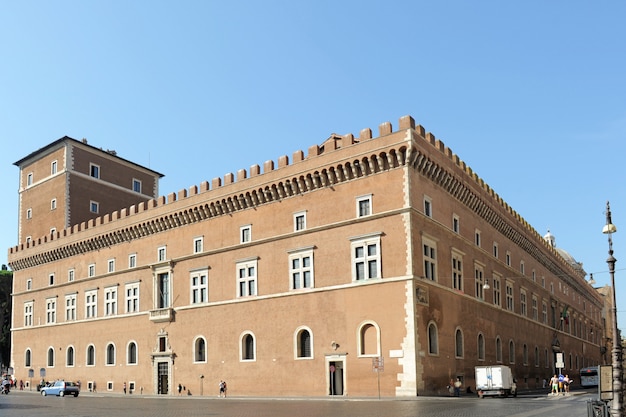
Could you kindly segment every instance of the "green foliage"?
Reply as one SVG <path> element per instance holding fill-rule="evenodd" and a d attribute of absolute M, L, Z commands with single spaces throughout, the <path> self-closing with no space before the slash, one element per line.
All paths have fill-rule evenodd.
<path fill-rule="evenodd" d="M 11 320 L 12 300 L 11 296 L 12 290 L 13 272 L 7 270 L 3 264 L 3 267 L 0 271 L 0 364 L 4 367 L 9 366 L 10 358 L 11 334 Z"/>

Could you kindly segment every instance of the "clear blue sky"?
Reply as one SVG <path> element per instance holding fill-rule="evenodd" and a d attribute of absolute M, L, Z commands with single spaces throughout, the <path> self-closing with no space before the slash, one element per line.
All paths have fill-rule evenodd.
<path fill-rule="evenodd" d="M 118 151 L 118 155 L 166 174 L 159 189 L 162 195 L 299 150 L 324 141 L 332 133 L 355 133 L 389 120 L 396 128 L 399 117 L 409 114 L 449 146 L 542 235 L 549 229 L 556 237 L 556 245 L 570 252 L 601 285 L 609 283 L 606 236 L 601 234 L 606 201 L 611 200 L 613 219 L 619 230 L 614 239 L 620 328 L 626 325 L 626 197 L 624 193 L 626 142 L 626 4 L 622 1 L 303 1 L 1 1 L 0 6 L 0 136 L 2 145 L 0 227 L 0 247 L 9 248 L 17 243 L 18 169 L 12 163 L 64 135 L 87 139 L 91 145 Z M 7 263 L 7 250 L 0 251 L 0 263 Z"/>

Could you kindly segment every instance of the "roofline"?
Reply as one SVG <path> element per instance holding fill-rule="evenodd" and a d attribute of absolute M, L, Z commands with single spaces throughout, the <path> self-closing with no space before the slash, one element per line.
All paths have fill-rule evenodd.
<path fill-rule="evenodd" d="M 41 148 L 29 154 L 25 157 L 13 163 L 13 165 L 20 167 L 26 160 L 30 159 L 36 155 L 45 151 L 57 145 L 62 142 L 67 141 L 71 141 L 78 144 L 91 148 L 97 152 L 104 153 L 117 159 L 121 160 L 125 162 L 149 171 L 155 174 L 161 179 L 165 175 L 146 167 L 131 161 L 108 152 L 82 141 L 77 140 L 66 135 L 66 136 L 56 140 Z"/>

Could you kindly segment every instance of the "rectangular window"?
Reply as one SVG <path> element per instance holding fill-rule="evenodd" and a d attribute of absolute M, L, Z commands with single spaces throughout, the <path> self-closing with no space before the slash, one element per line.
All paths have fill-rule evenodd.
<path fill-rule="evenodd" d="M 193 253 L 198 254 L 198 253 L 202 253 L 203 249 L 203 237 L 198 237 L 193 239 Z"/>
<path fill-rule="evenodd" d="M 108 273 L 111 273 L 115 271 L 115 260 L 113 259 L 109 259 L 107 263 L 107 269 Z"/>
<path fill-rule="evenodd" d="M 27 219 L 31 219 L 32 217 L 32 209 L 30 208 L 28 209 L 27 209 L 26 213 L 26 217 Z"/>
<path fill-rule="evenodd" d="M 381 260 L 380 235 L 378 234 L 373 236 L 353 239 L 351 244 L 352 254 L 352 277 L 353 281 L 359 281 L 378 278 L 382 278 L 381 269 Z"/>
<path fill-rule="evenodd" d="M 46 323 L 48 324 L 55 323 L 56 321 L 56 298 L 50 298 L 46 300 Z"/>
<path fill-rule="evenodd" d="M 452 222 L 452 226 L 453 232 L 458 233 L 456 234 L 460 233 L 460 219 L 458 215 L 454 214 L 453 217 Z"/>
<path fill-rule="evenodd" d="M 424 196 L 424 215 L 432 218 L 432 201 L 430 197 L 426 196 Z"/>
<path fill-rule="evenodd" d="M 301 250 L 297 252 L 293 252 L 289 255 L 290 283 L 290 289 L 314 288 L 313 280 L 314 276 L 313 267 L 313 251 L 309 249 L 310 250 Z"/>
<path fill-rule="evenodd" d="M 28 302 L 24 303 L 24 326 L 29 327 L 29 326 L 33 326 L 33 312 L 34 304 L 33 300 Z"/>
<path fill-rule="evenodd" d="M 33 183 L 33 173 L 29 173 L 27 176 L 27 187 L 32 185 Z"/>
<path fill-rule="evenodd" d="M 68 272 L 68 282 L 73 282 L 75 279 L 75 270 L 73 269 L 69 269 Z"/>
<path fill-rule="evenodd" d="M 532 316 L 533 320 L 538 321 L 538 300 L 537 296 L 533 295 L 532 298 Z"/>
<path fill-rule="evenodd" d="M 498 259 L 499 255 L 499 248 L 497 243 L 495 241 L 493 244 L 493 254 L 494 258 Z"/>
<path fill-rule="evenodd" d="M 142 183 L 141 181 L 137 179 L 133 179 L 132 182 L 132 188 L 134 192 L 141 193 L 142 191 Z"/>
<path fill-rule="evenodd" d="M 139 283 L 129 283 L 131 284 L 126 284 L 125 289 L 125 297 L 126 313 L 132 313 L 139 312 Z"/>
<path fill-rule="evenodd" d="M 437 281 L 437 275 L 436 252 L 436 246 L 434 241 L 427 240 L 423 239 L 423 254 L 424 276 L 426 278 L 433 281 Z"/>
<path fill-rule="evenodd" d="M 32 288 L 32 278 L 30 278 L 26 280 L 26 290 L 31 290 Z"/>
<path fill-rule="evenodd" d="M 55 280 L 55 276 L 54 274 L 50 274 L 49 277 L 49 286 L 54 285 Z"/>
<path fill-rule="evenodd" d="M 190 299 L 191 304 L 208 303 L 208 270 L 203 270 L 201 271 L 195 271 L 191 273 L 190 277 L 191 301 Z"/>
<path fill-rule="evenodd" d="M 85 293 L 85 318 L 93 318 L 97 317 L 97 290 L 90 290 Z"/>
<path fill-rule="evenodd" d="M 547 304 L 544 300 L 542 303 L 542 323 L 547 324 L 548 322 L 548 311 Z"/>
<path fill-rule="evenodd" d="M 256 281 L 257 281 L 257 259 L 250 261 L 238 262 L 236 267 L 237 271 L 238 297 L 241 297 L 257 295 Z"/>
<path fill-rule="evenodd" d="M 134 268 L 138 265 L 136 263 L 137 255 L 135 254 L 130 254 L 128 260 L 129 258 L 128 267 L 130 268 Z"/>
<path fill-rule="evenodd" d="M 100 168 L 98 165 L 90 163 L 90 176 L 94 178 L 100 178 Z"/>
<path fill-rule="evenodd" d="M 157 250 L 157 260 L 160 262 L 162 262 L 166 260 L 167 259 L 166 248 L 164 245 L 163 247 L 159 247 Z"/>
<path fill-rule="evenodd" d="M 520 273 L 523 275 L 525 275 L 525 265 L 524 261 L 520 261 Z"/>
<path fill-rule="evenodd" d="M 524 316 L 527 316 L 527 301 L 526 294 L 525 290 L 520 290 L 520 314 Z"/>
<path fill-rule="evenodd" d="M 90 201 L 90 212 L 97 214 L 99 213 L 99 203 L 95 201 Z"/>
<path fill-rule="evenodd" d="M 513 284 L 509 282 L 506 282 L 506 309 L 510 311 L 514 311 L 514 291 Z"/>
<path fill-rule="evenodd" d="M 475 296 L 477 299 L 484 300 L 484 274 L 483 267 L 478 265 L 475 265 Z"/>
<path fill-rule="evenodd" d="M 478 230 L 476 230 L 475 233 L 475 245 L 479 247 L 481 247 L 481 232 Z"/>
<path fill-rule="evenodd" d="M 362 196 L 357 198 L 356 202 L 357 206 L 357 217 L 361 217 L 368 216 L 372 214 L 372 195 Z"/>
<path fill-rule="evenodd" d="M 452 257 L 452 280 L 453 288 L 460 291 L 463 291 L 463 263 L 461 255 L 453 252 Z"/>
<path fill-rule="evenodd" d="M 306 228 L 306 212 L 298 212 L 300 213 L 295 213 L 293 217 L 294 223 L 294 231 L 298 231 L 305 230 Z"/>
<path fill-rule="evenodd" d="M 105 316 L 112 316 L 117 314 L 117 287 L 109 287 L 104 289 L 105 313 L 104 311 Z"/>
<path fill-rule="evenodd" d="M 157 303 L 156 308 L 160 309 L 169 308 L 171 304 L 170 296 L 171 292 L 170 287 L 170 276 L 169 272 L 165 272 L 157 274 L 157 287 L 158 291 L 157 298 Z"/>
<path fill-rule="evenodd" d="M 251 225 L 240 226 L 240 243 L 246 243 L 251 241 Z"/>
<path fill-rule="evenodd" d="M 51 175 L 53 175 L 57 173 L 58 167 L 58 163 L 55 159 L 55 161 L 52 161 L 51 166 Z"/>
<path fill-rule="evenodd" d="M 90 264 L 88 267 L 88 277 L 94 277 L 96 273 L 95 268 L 95 264 Z"/>
<path fill-rule="evenodd" d="M 51 202 L 51 210 L 55 210 L 57 207 L 57 201 L 56 199 L 52 199 Z"/>
<path fill-rule="evenodd" d="M 65 321 L 75 321 L 77 317 L 76 316 L 76 307 L 77 295 L 75 294 L 65 295 Z"/>
<path fill-rule="evenodd" d="M 500 276 L 494 274 L 493 279 L 493 304 L 499 307 L 501 307 L 501 280 Z"/>
<path fill-rule="evenodd" d="M 507 251 L 505 258 L 506 264 L 507 266 L 511 266 L 511 254 L 508 252 Z"/>

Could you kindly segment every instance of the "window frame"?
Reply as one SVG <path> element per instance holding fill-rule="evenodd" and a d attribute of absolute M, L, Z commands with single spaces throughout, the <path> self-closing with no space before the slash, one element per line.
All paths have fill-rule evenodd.
<path fill-rule="evenodd" d="M 90 163 L 89 166 L 89 176 L 96 179 L 100 179 L 101 177 L 101 170 L 100 165 L 94 163 Z"/>
<path fill-rule="evenodd" d="M 360 282 L 367 281 L 371 279 L 382 279 L 383 275 L 382 270 L 382 256 L 381 233 L 371 234 L 350 238 L 352 282 Z M 371 267 L 373 262 L 375 262 L 374 269 L 376 275 L 371 277 Z M 375 254 L 371 255 L 369 251 L 369 247 L 375 247 Z M 363 264 L 362 272 L 363 278 L 360 277 L 360 268 L 357 266 Z M 362 256 L 358 256 L 357 249 L 362 249 Z"/>
<path fill-rule="evenodd" d="M 368 194 L 356 197 L 356 217 L 361 218 L 371 216 L 373 213 L 373 203 L 372 194 Z"/>
<path fill-rule="evenodd" d="M 307 229 L 307 221 L 306 217 L 307 212 L 305 211 L 301 211 L 293 214 L 293 219 L 294 227 L 293 231 L 296 232 L 302 231 Z"/>
<path fill-rule="evenodd" d="M 72 294 L 65 294 L 65 321 L 68 322 L 77 321 L 77 292 Z"/>
<path fill-rule="evenodd" d="M 242 244 L 248 243 L 252 241 L 252 225 L 250 224 L 246 224 L 248 225 L 244 225 L 240 226 L 239 231 L 239 243 Z"/>
<path fill-rule="evenodd" d="M 190 272 L 190 280 L 189 284 L 190 290 L 190 304 L 193 305 L 204 304 L 208 303 L 208 295 L 209 289 L 208 278 L 208 268 L 204 268 L 196 270 Z"/>
<path fill-rule="evenodd" d="M 140 290 L 140 286 L 138 282 L 125 283 L 125 314 L 136 313 L 140 311 L 140 296 L 139 298 Z M 128 308 L 132 306 L 132 309 Z M 128 291 L 131 290 L 131 293 Z"/>
<path fill-rule="evenodd" d="M 258 258 L 253 258 L 236 261 L 237 298 L 250 297 L 258 295 Z M 242 271 L 244 271 L 245 275 L 242 275 Z M 252 275 L 249 273 L 252 269 Z"/>
<path fill-rule="evenodd" d="M 85 319 L 93 319 L 98 317 L 98 291 L 99 290 L 95 289 L 85 291 Z"/>
<path fill-rule="evenodd" d="M 313 247 L 307 247 L 294 250 L 289 252 L 288 258 L 289 264 L 289 290 L 299 290 L 315 288 L 314 275 L 314 252 Z M 299 265 L 294 268 L 294 261 L 298 261 Z M 305 267 L 305 259 L 308 259 L 309 264 Z M 296 273 L 298 277 L 298 281 L 299 285 L 296 285 Z M 308 286 L 306 276 L 307 272 L 309 274 L 308 281 Z"/>
<path fill-rule="evenodd" d="M 104 316 L 108 317 L 117 315 L 118 309 L 118 289 L 117 285 L 104 288 Z"/>

